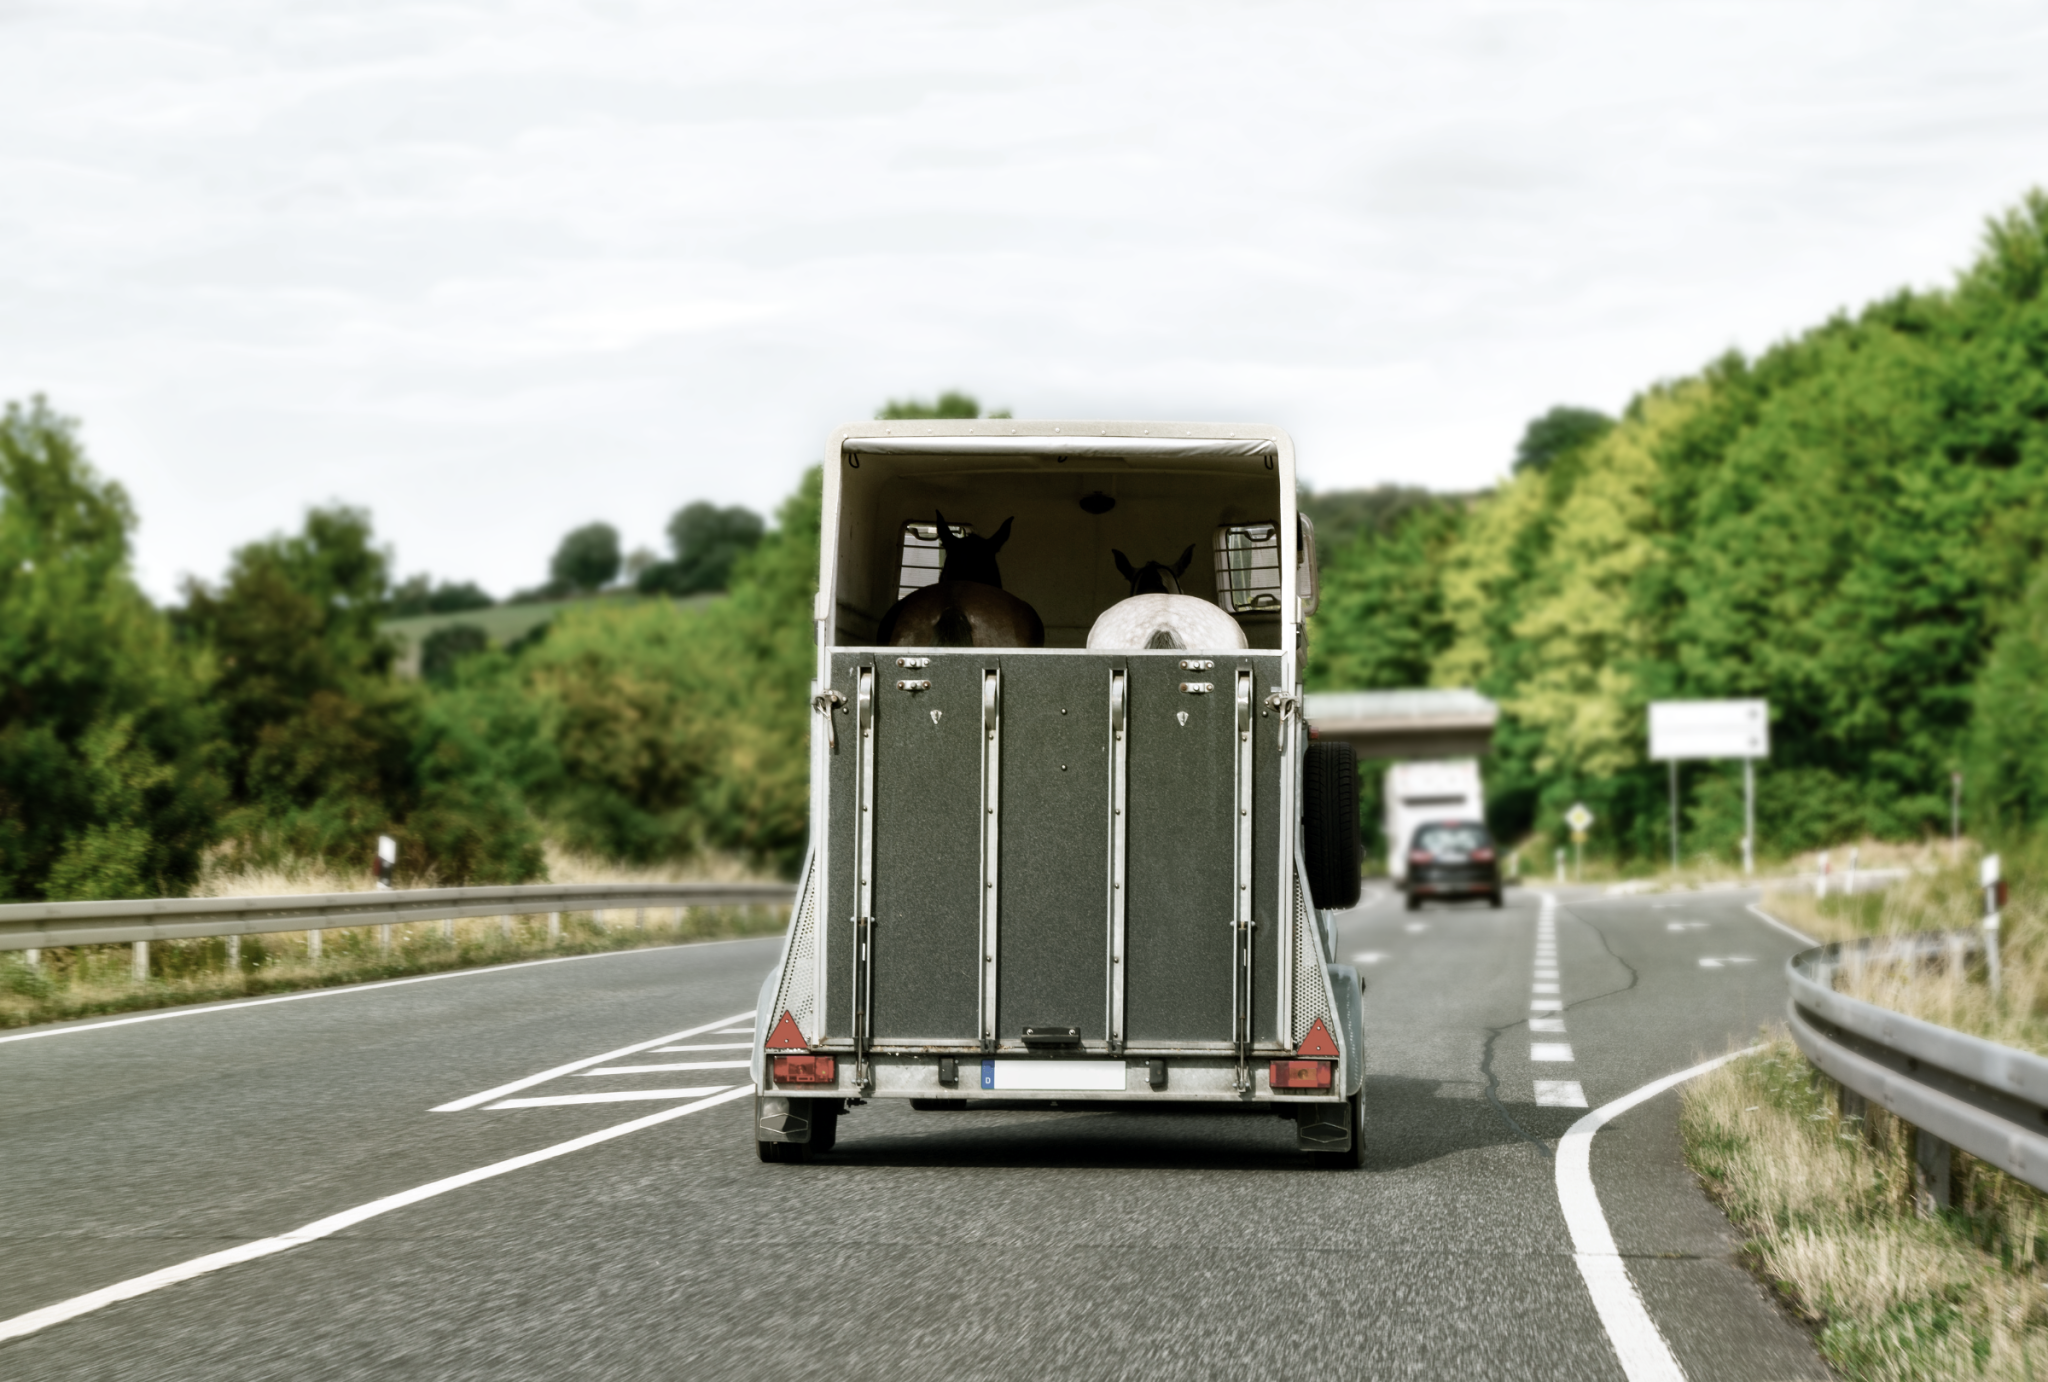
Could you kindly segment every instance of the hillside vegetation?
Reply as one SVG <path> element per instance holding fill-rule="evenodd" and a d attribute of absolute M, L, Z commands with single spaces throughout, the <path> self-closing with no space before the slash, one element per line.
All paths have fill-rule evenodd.
<path fill-rule="evenodd" d="M 1610 423 L 1582 410 L 1559 410 L 1534 424 L 1513 475 L 1485 494 L 1400 506 L 1385 524 L 1329 551 L 1310 667 L 1311 688 L 1472 685 L 1499 699 L 1505 711 L 1488 784 L 1498 829 L 1556 833 L 1563 808 L 1583 799 L 1598 816 L 1592 847 L 1620 860 L 1658 856 L 1666 846 L 1666 768 L 1646 762 L 1646 703 L 1663 698 L 1763 697 L 1773 705 L 1773 756 L 1758 778 L 1760 843 L 1780 854 L 1859 836 L 1913 838 L 1949 830 L 1951 770 L 1965 771 L 1966 824 L 1984 833 L 2040 821 L 2048 803 L 2048 296 L 2048 196 L 2037 193 L 1989 226 L 1977 261 L 1946 291 L 1901 293 L 1825 323 L 1750 360 L 1730 353 L 1693 376 L 1649 387 Z M 1733 857 L 1742 831 L 1740 767 L 1687 766 L 1682 829 L 1687 850 Z"/>

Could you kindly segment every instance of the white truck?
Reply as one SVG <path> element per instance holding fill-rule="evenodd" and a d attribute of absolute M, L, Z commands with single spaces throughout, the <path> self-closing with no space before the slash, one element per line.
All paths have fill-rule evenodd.
<path fill-rule="evenodd" d="M 1398 886 L 1405 881 L 1408 851 L 1417 827 L 1433 821 L 1481 821 L 1485 818 L 1483 789 L 1477 760 L 1470 759 L 1398 763 L 1386 770 L 1384 782 L 1384 820 L 1389 874 Z"/>

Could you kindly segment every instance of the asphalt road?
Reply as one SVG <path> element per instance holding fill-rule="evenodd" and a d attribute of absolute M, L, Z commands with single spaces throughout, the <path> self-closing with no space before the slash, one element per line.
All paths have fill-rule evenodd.
<path fill-rule="evenodd" d="M 1551 1150 L 1581 1112 L 1754 1037 L 1782 1009 L 1782 961 L 1798 944 L 1743 911 L 1744 895 L 1621 899 L 1557 890 L 1554 981 L 1540 962 L 1538 892 L 1522 889 L 1500 913 L 1475 905 L 1408 913 L 1382 895 L 1342 919 L 1341 948 L 1367 979 L 1369 1154 L 1362 1172 L 1313 1171 L 1293 1149 L 1293 1126 L 1271 1118 L 1059 1111 L 927 1113 L 870 1105 L 843 1118 L 837 1151 L 807 1166 L 758 1163 L 742 1097 L 393 1209 L 329 1236 L 92 1311 L 0 1347 L 5 1379 L 471 1378 L 1274 1378 L 1327 1376 L 1604 1379 L 1624 1376 L 1572 1256 Z M 745 1081 L 735 1069 L 566 1073 L 457 1112 L 435 1107 L 643 1042 L 699 1049 L 640 1052 L 587 1066 L 717 1065 L 745 1057 L 723 1020 L 748 1011 L 776 942 L 741 941 L 584 958 L 0 1042 L 0 1320 L 564 1141 L 699 1102 L 697 1095 L 587 1102 L 587 1095 L 714 1089 Z M 1732 1259 L 1737 1240 L 1682 1167 L 1672 1093 L 1623 1114 L 1593 1142 L 1592 1173 L 1614 1235 L 1656 1324 L 1691 1379 L 1826 1378 L 1817 1353 Z"/>

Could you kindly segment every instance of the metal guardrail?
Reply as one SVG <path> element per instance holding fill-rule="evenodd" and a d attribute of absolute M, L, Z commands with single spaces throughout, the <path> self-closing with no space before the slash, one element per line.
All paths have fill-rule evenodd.
<path fill-rule="evenodd" d="M 1795 1042 L 1813 1065 L 1848 1089 L 1885 1108 L 1926 1135 L 1963 1150 L 2037 1188 L 2048 1191 L 2048 1058 L 1956 1031 L 1834 992 L 1834 975 L 1847 964 L 1958 963 L 1981 946 L 1975 933 L 1955 932 L 1864 941 L 1847 948 L 1837 943 L 1802 952 L 1788 961 L 1788 1013 Z"/>
<path fill-rule="evenodd" d="M 0 905 L 0 951 L 333 929 L 474 917 L 595 912 L 647 908 L 791 906 L 795 897 L 792 884 L 716 882 L 627 885 L 564 884 L 397 890 L 268 897 L 153 899 Z"/>

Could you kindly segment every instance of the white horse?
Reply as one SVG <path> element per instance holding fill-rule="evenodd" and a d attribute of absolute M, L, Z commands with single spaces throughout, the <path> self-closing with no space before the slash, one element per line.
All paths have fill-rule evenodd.
<path fill-rule="evenodd" d="M 1180 593 L 1179 579 L 1193 559 L 1192 545 L 1172 567 L 1155 561 L 1135 569 L 1121 551 L 1112 552 L 1120 572 L 1131 582 L 1133 594 L 1104 611 L 1092 627 L 1085 646 L 1092 650 L 1141 649 L 1185 649 L 1218 651 L 1247 648 L 1247 641 L 1239 623 L 1213 603 Z"/>

